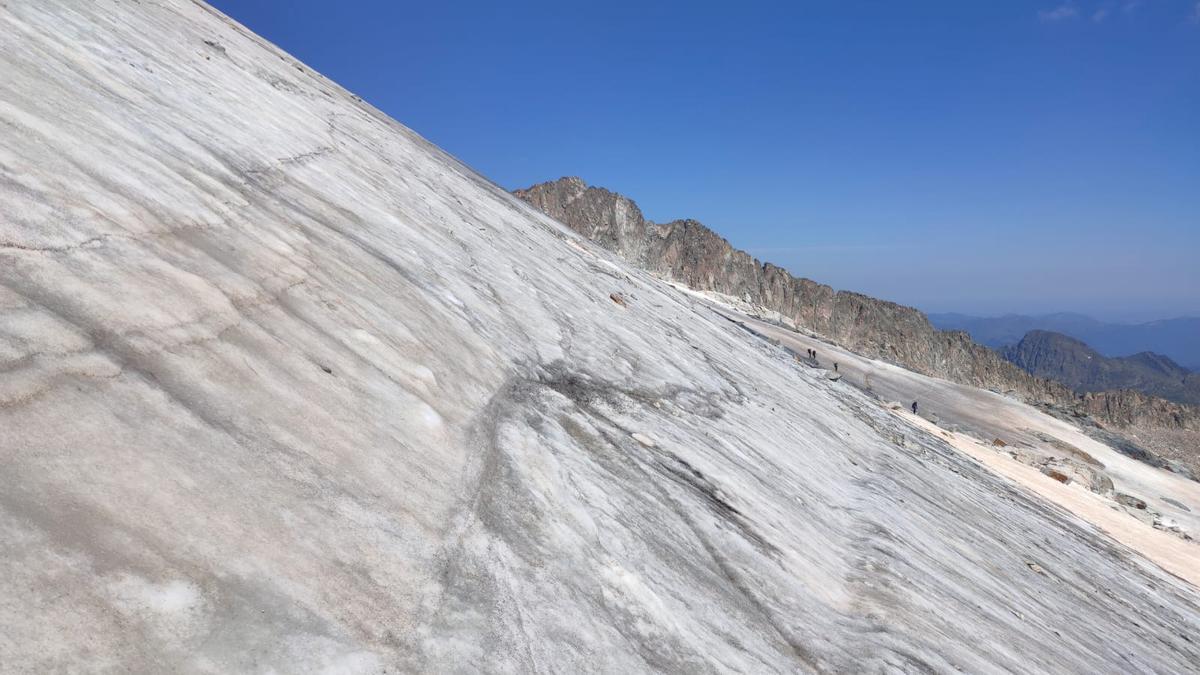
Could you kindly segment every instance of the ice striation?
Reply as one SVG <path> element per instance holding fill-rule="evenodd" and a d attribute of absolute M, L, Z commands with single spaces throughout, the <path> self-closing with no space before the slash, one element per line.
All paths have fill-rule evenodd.
<path fill-rule="evenodd" d="M 798 365 L 787 353 L 572 233 L 201 2 L 7 1 L 0 15 L 0 671 L 182 672 L 1185 672 L 1200 662 L 1200 597 L 1194 588 L 885 410 L 874 399 Z"/>

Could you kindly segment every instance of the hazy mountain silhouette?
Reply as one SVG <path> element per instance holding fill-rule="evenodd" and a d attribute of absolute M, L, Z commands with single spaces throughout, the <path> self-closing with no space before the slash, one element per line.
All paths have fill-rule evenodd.
<path fill-rule="evenodd" d="M 1108 323 L 1078 313 L 1057 313 L 1041 315 L 1024 315 L 1012 314 L 996 317 L 983 317 L 952 313 L 928 314 L 929 321 L 942 330 L 965 330 L 976 341 L 995 348 L 1017 344 L 1029 331 L 1040 330 L 1061 333 L 1082 341 L 1104 356 L 1115 357 L 1126 356 L 1148 351 L 1164 355 L 1192 371 L 1200 370 L 1200 317 L 1185 317 L 1134 324 Z"/>

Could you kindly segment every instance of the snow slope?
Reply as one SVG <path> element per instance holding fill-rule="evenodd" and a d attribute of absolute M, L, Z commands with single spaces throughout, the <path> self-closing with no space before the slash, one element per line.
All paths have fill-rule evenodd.
<path fill-rule="evenodd" d="M 0 7 L 0 668 L 5 671 L 266 672 L 730 672 L 859 671 L 1184 672 L 1200 661 L 1200 595 L 1191 587 L 990 473 L 850 388 L 829 382 L 687 297 L 599 251 L 260 39 L 198 2 L 10 1 Z"/>
<path fill-rule="evenodd" d="M 818 366 L 830 370 L 835 362 L 844 383 L 869 390 L 884 401 L 896 402 L 894 413 L 927 428 L 977 457 L 983 450 L 985 462 L 1021 482 L 1027 470 L 1037 477 L 1030 488 L 1107 532 L 1193 585 L 1200 584 L 1200 511 L 1200 482 L 1157 468 L 1120 453 L 1083 433 L 1078 427 L 1051 416 L 1015 398 L 915 373 L 891 364 L 859 356 L 830 343 L 722 308 L 751 330 L 798 353 L 816 349 Z M 1027 449 L 1031 458 L 1065 454 L 1053 447 L 1055 443 L 1086 453 L 1095 469 L 1112 481 L 1112 487 L 1099 495 L 1075 480 L 1067 491 L 1055 480 L 1017 462 L 1009 455 L 1017 448 Z M 1143 509 L 1123 507 L 1113 498 L 1117 494 L 1132 495 L 1142 502 Z M 936 425 L 909 415 L 908 404 L 917 399 L 921 416 L 938 420 Z M 1161 526 L 1168 523 L 1189 539 L 1153 527 L 1155 515 Z M 996 447 L 993 440 L 1000 439 L 1006 446 Z"/>

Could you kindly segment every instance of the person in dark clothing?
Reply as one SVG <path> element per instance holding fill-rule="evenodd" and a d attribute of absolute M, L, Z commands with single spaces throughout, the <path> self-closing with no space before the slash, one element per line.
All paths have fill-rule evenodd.
<path fill-rule="evenodd" d="M 837 362 L 833 362 L 835 363 L 833 364 L 835 372 L 839 371 L 838 370 L 838 364 Z"/>
<path fill-rule="evenodd" d="M 918 405 L 917 401 L 913 401 L 911 407 L 913 414 L 917 414 L 918 409 Z"/>

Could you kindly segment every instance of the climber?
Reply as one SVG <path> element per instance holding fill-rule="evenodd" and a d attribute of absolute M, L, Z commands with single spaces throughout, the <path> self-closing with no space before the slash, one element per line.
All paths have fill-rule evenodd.
<path fill-rule="evenodd" d="M 833 364 L 835 372 L 838 372 L 838 364 L 837 362 L 833 362 L 835 363 Z"/>
<path fill-rule="evenodd" d="M 913 414 L 917 414 L 918 409 L 918 405 L 917 401 L 913 400 L 911 407 L 912 411 Z"/>

